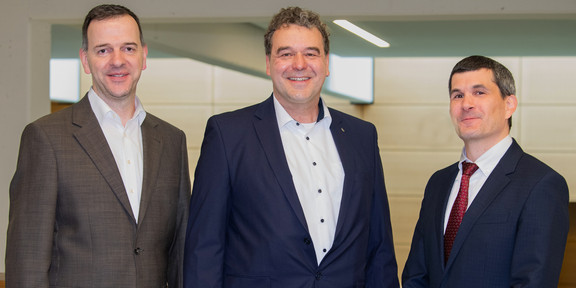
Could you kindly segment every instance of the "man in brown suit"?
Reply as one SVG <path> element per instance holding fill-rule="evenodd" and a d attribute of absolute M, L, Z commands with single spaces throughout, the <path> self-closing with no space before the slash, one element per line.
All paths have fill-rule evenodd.
<path fill-rule="evenodd" d="M 136 15 L 126 8 L 118 5 L 101 5 L 92 9 L 86 17 L 83 28 L 83 42 L 80 56 L 85 72 L 92 75 L 93 86 L 83 99 L 72 107 L 44 117 L 28 125 L 23 132 L 16 172 L 10 186 L 10 206 L 6 261 L 6 287 L 181 287 L 182 263 L 181 259 L 190 191 L 190 183 L 185 135 L 182 131 L 144 111 L 136 95 L 136 87 L 141 71 L 146 68 L 147 48 L 143 41 L 139 21 Z"/>

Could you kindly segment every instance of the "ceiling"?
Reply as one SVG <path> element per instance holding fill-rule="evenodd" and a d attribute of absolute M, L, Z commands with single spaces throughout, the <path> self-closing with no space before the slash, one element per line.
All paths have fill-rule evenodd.
<path fill-rule="evenodd" d="M 388 48 L 380 48 L 352 34 L 331 22 L 327 22 L 331 36 L 331 53 L 347 57 L 457 57 L 477 54 L 491 56 L 576 56 L 576 19 L 520 19 L 516 20 L 476 20 L 402 21 L 351 21 L 357 25 L 387 41 L 392 45 Z M 79 27 L 75 25 L 53 25 L 53 35 L 52 54 L 56 57 L 63 57 L 67 55 L 77 56 L 81 36 Z M 152 52 L 151 57 L 161 57 L 170 55 L 170 53 L 161 49 Z M 263 36 L 266 23 L 253 22 L 249 24 L 255 25 Z M 226 25 L 245 25 L 248 23 L 228 23 Z M 214 23 L 201 25 L 219 25 Z"/>
<path fill-rule="evenodd" d="M 491 56 L 572 56 L 576 55 L 576 19 L 520 19 L 516 20 L 490 20 L 416 21 L 359 21 L 354 23 L 390 43 L 390 48 L 380 48 L 359 38 L 331 22 L 329 26 L 332 33 L 331 46 L 333 53 L 343 56 L 400 57 L 437 57 L 466 56 L 476 54 Z"/>

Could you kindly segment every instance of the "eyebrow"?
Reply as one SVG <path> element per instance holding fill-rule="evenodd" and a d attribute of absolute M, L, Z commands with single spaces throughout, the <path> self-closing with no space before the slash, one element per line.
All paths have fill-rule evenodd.
<path fill-rule="evenodd" d="M 279 53 L 285 50 L 290 50 L 294 49 L 290 46 L 285 46 L 283 47 L 279 47 L 276 51 L 276 53 Z M 320 53 L 321 50 L 319 48 L 315 47 L 308 47 L 304 50 L 312 50 L 318 53 Z"/>
<path fill-rule="evenodd" d="M 477 84 L 471 87 L 474 89 L 488 89 L 485 85 L 481 84 Z M 463 92 L 460 89 L 456 88 L 455 88 L 450 91 L 450 94 L 457 92 Z"/>
<path fill-rule="evenodd" d="M 101 44 L 94 46 L 94 49 L 99 49 L 104 47 L 113 46 L 109 43 L 105 43 Z M 123 46 L 130 45 L 139 46 L 137 42 L 126 42 L 121 45 Z"/>

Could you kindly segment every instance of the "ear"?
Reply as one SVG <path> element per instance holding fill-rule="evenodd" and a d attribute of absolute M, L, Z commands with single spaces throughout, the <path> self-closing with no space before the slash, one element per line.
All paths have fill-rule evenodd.
<path fill-rule="evenodd" d="M 91 74 L 90 69 L 87 58 L 87 52 L 80 48 L 79 53 L 79 57 L 81 61 L 84 71 L 87 74 Z"/>
<path fill-rule="evenodd" d="M 144 45 L 143 48 L 143 61 L 142 70 L 145 70 L 147 68 L 146 61 L 148 52 L 148 48 L 147 45 Z"/>
<path fill-rule="evenodd" d="M 270 59 L 270 55 L 266 55 L 266 73 L 269 77 L 270 75 L 270 64 L 271 66 Z"/>
<path fill-rule="evenodd" d="M 327 78 L 330 74 L 329 67 L 329 60 L 330 58 L 328 53 L 325 57 L 326 57 L 326 62 L 325 60 L 326 64 L 326 76 Z"/>
<path fill-rule="evenodd" d="M 508 96 L 505 99 L 504 98 L 506 107 L 505 106 L 506 112 L 506 119 L 510 118 L 515 111 L 517 107 L 518 103 L 517 97 L 513 94 Z"/>

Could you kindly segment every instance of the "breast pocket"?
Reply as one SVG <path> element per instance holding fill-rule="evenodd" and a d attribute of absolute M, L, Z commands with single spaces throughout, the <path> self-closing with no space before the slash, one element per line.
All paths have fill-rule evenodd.
<path fill-rule="evenodd" d="M 495 224 L 504 223 L 508 222 L 509 217 L 509 213 L 492 213 L 484 215 L 483 215 L 479 218 L 478 219 L 477 224 Z"/>

